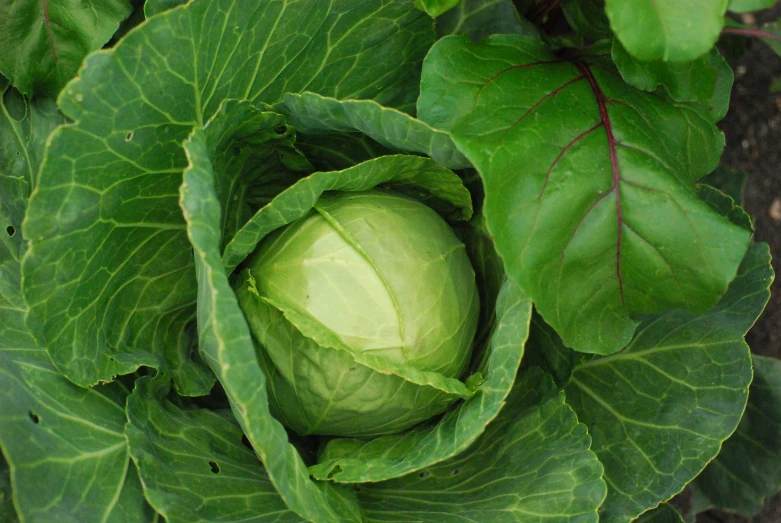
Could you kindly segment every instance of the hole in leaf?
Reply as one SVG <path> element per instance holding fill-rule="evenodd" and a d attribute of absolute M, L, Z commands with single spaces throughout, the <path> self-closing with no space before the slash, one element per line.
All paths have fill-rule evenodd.
<path fill-rule="evenodd" d="M 132 132 L 128 132 L 125 138 L 126 141 L 129 142 L 132 140 L 133 136 L 133 132 L 131 131 Z"/>
<path fill-rule="evenodd" d="M 215 462 L 214 461 L 210 461 L 208 462 L 211 469 L 212 473 L 217 474 L 219 474 L 220 470 L 220 469 L 219 465 Z"/>
<path fill-rule="evenodd" d="M 460 468 L 456 468 L 451 471 L 451 476 L 455 476 L 460 474 L 461 473 L 461 469 Z"/>
<path fill-rule="evenodd" d="M 328 479 L 332 479 L 336 474 L 340 473 L 342 469 L 340 465 L 336 465 L 328 474 L 327 477 Z"/>
<path fill-rule="evenodd" d="M 6 231 L 9 237 L 13 237 L 15 235 L 16 231 L 16 229 L 12 226 L 8 226 L 6 229 Z"/>
<path fill-rule="evenodd" d="M 250 450 L 253 450 L 253 448 L 249 440 L 246 435 L 242 435 L 241 442 L 244 446 Z"/>
<path fill-rule="evenodd" d="M 279 126 L 277 126 L 274 130 L 274 132 L 280 135 L 282 135 L 286 133 L 287 131 L 287 127 L 283 125 Z"/>
<path fill-rule="evenodd" d="M 39 424 L 40 420 L 40 419 L 38 415 L 31 411 L 29 411 L 29 416 L 33 423 L 35 424 Z"/>
<path fill-rule="evenodd" d="M 419 473 L 419 478 L 424 479 L 428 478 L 430 476 L 430 472 L 426 471 L 424 471 Z"/>

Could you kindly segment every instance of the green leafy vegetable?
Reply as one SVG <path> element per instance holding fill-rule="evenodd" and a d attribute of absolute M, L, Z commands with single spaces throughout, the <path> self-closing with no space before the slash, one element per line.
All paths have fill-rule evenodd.
<path fill-rule="evenodd" d="M 729 109 L 733 72 L 713 43 L 719 37 L 759 37 L 778 50 L 775 24 L 755 29 L 724 18 L 726 8 L 743 12 L 768 5 L 764 0 L 208 0 L 0 1 L 0 521 L 142 522 L 239 521 L 337 523 L 683 521 L 668 501 L 686 487 L 692 492 L 690 515 L 713 506 L 749 515 L 781 487 L 779 361 L 751 354 L 743 338 L 766 304 L 773 274 L 767 245 L 752 242 L 753 219 L 742 207 L 745 176 L 718 164 L 725 140 L 715 124 Z"/>
<path fill-rule="evenodd" d="M 6 76 L 18 90 L 27 95 L 56 96 L 67 82 L 76 75 L 82 61 L 87 54 L 98 49 L 109 40 L 124 19 L 130 14 L 131 8 L 128 0 L 69 0 L 63 1 L 37 0 L 0 3 L 0 73 Z"/>
<path fill-rule="evenodd" d="M 630 89 L 595 57 L 566 60 L 554 56 L 541 42 L 528 38 L 498 35 L 478 45 L 461 36 L 438 40 L 424 63 L 419 116 L 433 126 L 450 131 L 455 142 L 479 170 L 485 186 L 487 223 L 509 273 L 531 296 L 541 314 L 562 336 L 565 343 L 581 351 L 608 354 L 627 345 L 637 325 L 636 316 L 676 306 L 703 312 L 715 304 L 733 278 L 750 234 L 732 225 L 699 201 L 693 190 L 694 181 L 714 167 L 724 139 L 699 106 L 673 103 Z M 664 236 L 653 233 L 660 219 Z"/>
<path fill-rule="evenodd" d="M 749 391 L 749 399 L 744 416 L 735 433 L 725 442 L 721 452 L 696 479 L 692 484 L 693 495 L 692 504 L 697 512 L 715 507 L 748 516 L 756 514 L 762 507 L 765 497 L 773 495 L 781 489 L 781 418 L 781 361 L 756 355 L 753 358 L 754 378 Z"/>
<path fill-rule="evenodd" d="M 581 421 L 592 428 L 593 448 L 605 467 L 605 478 L 609 485 L 614 485 L 601 509 L 601 521 L 624 521 L 672 497 L 694 478 L 719 451 L 722 443 L 735 429 L 744 409 L 751 376 L 751 358 L 743 337 L 759 315 L 769 296 L 768 287 L 773 275 L 768 265 L 769 253 L 766 245 L 756 243 L 747 253 L 738 276 L 716 308 L 701 317 L 681 310 L 648 318 L 642 323 L 633 342 L 622 352 L 575 365 L 570 383 L 566 389 L 568 399 Z"/>
<path fill-rule="evenodd" d="M 738 13 L 745 13 L 769 8 L 776 4 L 778 0 L 729 0 L 728 9 L 730 11 Z"/>
<path fill-rule="evenodd" d="M 618 38 L 630 54 L 638 59 L 646 61 L 660 60 L 674 62 L 685 62 L 693 60 L 708 52 L 714 45 L 723 26 L 728 0 L 607 0 L 605 8 L 611 27 Z"/>

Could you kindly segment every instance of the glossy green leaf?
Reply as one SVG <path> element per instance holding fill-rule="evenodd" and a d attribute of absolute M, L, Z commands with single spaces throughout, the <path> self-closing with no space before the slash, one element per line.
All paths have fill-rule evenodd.
<path fill-rule="evenodd" d="M 475 41 L 479 41 L 493 34 L 515 34 L 539 37 L 537 29 L 528 21 L 520 17 L 517 9 L 512 0 L 461 0 L 457 6 L 440 16 L 436 20 L 436 31 L 439 38 L 450 35 L 466 35 Z"/>
<path fill-rule="evenodd" d="M 578 414 L 578 419 L 590 427 L 594 450 L 605 467 L 605 478 L 609 487 L 607 499 L 600 509 L 602 522 L 627 521 L 681 491 L 718 453 L 724 440 L 736 429 L 745 407 L 751 375 L 751 356 L 743 337 L 764 308 L 769 296 L 768 288 L 773 276 L 767 244 L 754 244 L 745 257 L 738 276 L 724 297 L 712 311 L 700 316 L 684 311 L 674 311 L 650 317 L 643 322 L 631 344 L 619 354 L 596 358 L 576 366 L 566 391 L 568 402 Z"/>
<path fill-rule="evenodd" d="M 605 38 L 609 38 L 611 35 L 610 23 L 605 12 L 605 0 L 562 0 L 561 7 L 568 23 L 576 32 L 592 40 L 599 40 Z"/>
<path fill-rule="evenodd" d="M 47 136 L 59 125 L 65 122 L 65 118 L 58 110 L 53 99 L 39 98 L 32 100 L 22 95 L 8 83 L 6 79 L 0 76 L 0 176 L 5 176 L 23 179 L 31 187 L 36 186 L 38 170 L 42 161 Z"/>
<path fill-rule="evenodd" d="M 605 9 L 614 33 L 631 55 L 640 60 L 649 61 L 660 60 L 674 62 L 685 62 L 693 60 L 708 52 L 715 44 L 723 26 L 728 0 L 606 0 Z"/>
<path fill-rule="evenodd" d="M 120 22 L 130 14 L 131 6 L 127 0 L 58 0 L 22 0 L 0 3 L 0 72 L 8 78 L 15 87 L 28 96 L 36 95 L 55 96 L 69 80 L 75 76 L 86 54 L 101 48 L 111 37 L 119 26 Z"/>
<path fill-rule="evenodd" d="M 692 484 L 693 495 L 700 509 L 716 508 L 748 516 L 758 513 L 764 505 L 766 497 L 772 496 L 781 490 L 781 361 L 773 358 L 753 355 L 754 379 L 749 390 L 749 398 L 745 413 L 736 431 L 724 444 L 719 454 L 695 480 Z"/>
<path fill-rule="evenodd" d="M 605 485 L 601 477 L 602 466 L 589 449 L 590 439 L 585 426 L 579 423 L 574 413 L 564 402 L 564 394 L 555 388 L 551 379 L 536 368 L 520 376 L 503 410 L 486 431 L 471 447 L 458 456 L 417 473 L 388 481 L 361 485 L 358 494 L 369 522 L 437 522 L 451 523 L 467 521 L 500 523 L 533 522 L 597 522 L 597 508 L 605 497 Z"/>
<path fill-rule="evenodd" d="M 17 522 L 18 518 L 13 503 L 12 494 L 12 490 L 9 467 L 2 453 L 0 453 L 0 521 L 11 523 Z"/>
<path fill-rule="evenodd" d="M 312 164 L 316 170 L 325 171 L 343 170 L 379 156 L 393 154 L 393 152 L 370 138 L 360 133 L 351 133 L 341 134 L 312 135 L 297 134 L 296 147 Z"/>
<path fill-rule="evenodd" d="M 190 0 L 145 0 L 143 7 L 143 11 L 146 18 L 148 18 L 171 9 L 187 3 Z"/>
<path fill-rule="evenodd" d="M 367 441 L 335 439 L 328 443 L 317 465 L 310 467 L 310 473 L 316 478 L 348 483 L 377 482 L 411 473 L 459 455 L 475 441 L 499 412 L 512 386 L 522 356 L 530 315 L 531 303 L 522 291 L 508 281 L 500 292 L 496 307 L 496 323 L 488 352 L 487 365 L 481 370 L 485 379 L 476 394 L 457 408 L 447 413 L 439 423 L 402 434 L 382 437 Z"/>
<path fill-rule="evenodd" d="M 745 13 L 769 8 L 776 4 L 779 0 L 730 0 L 727 9 L 730 11 L 738 13 Z"/>
<path fill-rule="evenodd" d="M 286 115 L 290 124 L 300 133 L 315 135 L 333 133 L 361 132 L 386 147 L 396 151 L 418 153 L 430 157 L 445 167 L 456 169 L 470 167 L 469 163 L 455 146 L 447 133 L 434 129 L 425 123 L 395 109 L 386 108 L 371 100 L 348 100 L 342 101 L 308 92 L 300 94 L 286 94 L 283 103 L 277 105 L 276 109 Z"/>
<path fill-rule="evenodd" d="M 228 111 L 203 130 L 196 129 L 184 144 L 190 164 L 184 174 L 184 182 L 181 188 L 181 203 L 195 257 L 199 295 L 198 316 L 199 348 L 225 390 L 235 416 L 269 474 L 270 479 L 288 507 L 303 518 L 320 523 L 360 521 L 360 513 L 352 494 L 327 484 L 318 484 L 309 480 L 305 465 L 293 445 L 289 443 L 286 431 L 270 414 L 266 389 L 266 378 L 258 364 L 249 328 L 229 282 L 220 257 L 220 245 L 222 241 L 222 212 L 218 198 L 218 177 L 224 177 L 223 164 L 213 164 L 218 152 L 214 147 L 222 140 L 221 131 L 225 127 L 220 120 L 235 117 L 237 113 Z"/>
<path fill-rule="evenodd" d="M 705 202 L 716 212 L 730 220 L 734 224 L 748 231 L 753 231 L 753 224 L 751 218 L 745 210 L 736 204 L 732 198 L 715 188 L 702 184 L 698 184 L 697 189 L 697 193 L 701 200 Z"/>
<path fill-rule="evenodd" d="M 319 3 L 306 0 L 196 0 L 188 5 L 154 16 L 110 50 L 90 55 L 78 78 L 59 97 L 60 108 L 77 123 L 59 129 L 52 136 L 37 191 L 31 199 L 24 230 L 31 243 L 24 266 L 25 297 L 32 309 L 29 324 L 46 343 L 55 365 L 74 382 L 85 386 L 135 370 L 139 365 L 161 366 L 161 356 L 174 373 L 178 392 L 189 395 L 206 394 L 211 384 L 209 372 L 188 358 L 196 292 L 192 257 L 178 203 L 178 191 L 186 161 L 181 144 L 194 127 L 203 126 L 227 97 L 276 104 L 284 93 L 307 90 L 342 98 L 371 98 L 392 107 L 411 108 L 418 91 L 414 87 L 423 53 L 433 39 L 432 21 L 408 2 L 340 0 Z"/>
<path fill-rule="evenodd" d="M 645 513 L 636 520 L 637 523 L 683 523 L 684 520 L 678 511 L 669 504 L 664 503 L 653 509 Z"/>
<path fill-rule="evenodd" d="M 447 37 L 437 42 L 425 60 L 418 117 L 436 127 L 449 131 L 456 144 L 480 172 L 485 188 L 485 216 L 509 275 L 529 293 L 542 316 L 562 336 L 565 344 L 581 351 L 606 354 L 619 350 L 631 340 L 639 314 L 680 307 L 702 312 L 714 306 L 734 277 L 751 233 L 730 224 L 697 198 L 693 182 L 716 166 L 724 138 L 698 106 L 668 102 L 628 87 L 599 56 L 570 60 L 556 57 L 538 40 L 500 34 L 477 45 L 462 37 Z"/>
<path fill-rule="evenodd" d="M 723 165 L 720 165 L 711 173 L 699 179 L 698 183 L 705 184 L 716 188 L 732 198 L 738 205 L 743 205 L 745 196 L 745 189 L 747 178 L 747 174 L 743 171 L 739 171 Z"/>
<path fill-rule="evenodd" d="M 125 417 L 123 407 L 118 401 L 124 399 L 121 392 L 110 389 L 81 389 L 66 380 L 48 362 L 43 350 L 37 358 L 29 356 L 34 350 L 28 347 L 3 347 L 0 355 L 0 444 L 10 465 L 15 499 L 19 511 L 27 521 L 96 521 L 147 522 L 154 514 L 146 504 L 136 470 L 129 457 L 124 432 Z M 3 339 L 7 340 L 8 332 L 2 332 Z"/>
<path fill-rule="evenodd" d="M 28 187 L 26 178 L 37 170 L 40 147 L 31 136 L 38 136 L 61 119 L 60 115 L 43 113 L 35 109 L 41 105 L 15 105 L 8 103 L 14 121 L 0 121 L 0 135 L 17 137 L 0 150 L 0 165 L 13 166 L 14 177 L 0 172 L 0 446 L 7 462 L 7 472 L 0 471 L 0 476 L 10 475 L 16 508 L 25 521 L 128 521 L 149 521 L 154 514 L 146 504 L 135 468 L 130 462 L 123 432 L 125 420 L 123 405 L 125 393 L 117 386 L 83 389 L 75 386 L 54 369 L 45 350 L 39 346 L 25 327 L 26 308 L 20 288 L 20 259 L 26 248 L 18 222 L 24 212 Z M 9 505 L 0 500 L 0 520 L 7 521 L 2 515 Z M 28 108 L 27 113 L 14 114 L 14 109 Z"/>
<path fill-rule="evenodd" d="M 129 421 L 126 430 L 131 454 L 144 484 L 147 499 L 168 522 L 218 521 L 227 522 L 245 521 L 283 523 L 305 521 L 287 508 L 252 451 L 243 445 L 241 429 L 232 417 L 208 409 L 180 408 L 164 398 L 170 389 L 170 381 L 163 378 L 155 380 L 141 378 L 136 383 L 134 392 L 128 399 L 127 413 Z"/>
<path fill-rule="evenodd" d="M 342 171 L 318 172 L 304 178 L 283 192 L 269 205 L 259 210 L 236 234 L 223 251 L 224 263 L 230 273 L 254 250 L 261 239 L 271 232 L 305 215 L 310 210 L 325 191 L 366 191 L 380 184 L 399 192 L 406 193 L 433 208 L 458 219 L 470 219 L 472 212 L 470 195 L 457 175 L 428 158 L 402 155 L 394 155 L 376 158 Z"/>
<path fill-rule="evenodd" d="M 421 9 L 423 9 L 426 13 L 432 17 L 437 17 L 456 6 L 461 0 L 415 0 L 415 4 Z"/>
<path fill-rule="evenodd" d="M 640 61 L 631 56 L 617 39 L 612 47 L 612 57 L 621 75 L 627 83 L 639 89 L 650 92 L 660 89 L 676 102 L 703 102 L 712 116 L 714 122 L 721 120 L 726 114 L 729 106 L 730 94 L 734 77 L 731 69 L 719 51 L 714 48 L 708 53 L 692 61 L 679 63 L 656 61 Z"/>

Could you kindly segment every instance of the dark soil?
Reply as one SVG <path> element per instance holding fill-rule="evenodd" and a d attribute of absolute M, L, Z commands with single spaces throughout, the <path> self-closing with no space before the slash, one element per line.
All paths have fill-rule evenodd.
<path fill-rule="evenodd" d="M 781 78 L 781 57 L 777 56 L 761 41 L 753 41 L 743 55 L 731 64 L 736 75 L 730 111 L 719 126 L 726 135 L 726 147 L 722 160 L 723 164 L 748 174 L 745 197 L 745 207 L 754 219 L 756 241 L 767 242 L 770 246 L 775 271 L 778 276 L 771 289 L 771 299 L 764 313 L 746 337 L 753 353 L 781 358 L 781 93 L 770 93 L 770 85 Z M 696 523 L 781 523 L 781 494 L 767 500 L 762 512 L 750 519 L 713 511 L 699 515 Z M 756 16 L 756 24 L 778 19 L 781 15 L 781 5 Z"/>

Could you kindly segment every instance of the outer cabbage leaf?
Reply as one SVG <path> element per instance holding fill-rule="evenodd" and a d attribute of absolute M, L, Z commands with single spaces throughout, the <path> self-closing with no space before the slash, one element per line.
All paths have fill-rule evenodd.
<path fill-rule="evenodd" d="M 405 475 L 459 455 L 477 439 L 500 411 L 511 388 L 521 359 L 530 316 L 531 302 L 516 285 L 507 281 L 499 295 L 496 306 L 496 323 L 487 353 L 487 364 L 481 368 L 484 380 L 475 395 L 447 414 L 437 425 L 420 427 L 399 435 L 386 436 L 367 441 L 344 439 L 332 439 L 326 446 L 317 465 L 310 467 L 310 473 L 317 479 L 356 483 L 375 482 Z"/>
<path fill-rule="evenodd" d="M 12 523 L 19 521 L 13 505 L 12 493 L 12 489 L 10 477 L 10 471 L 3 455 L 0 452 L 0 520 Z"/>
<path fill-rule="evenodd" d="M 361 132 L 384 146 L 397 151 L 419 153 L 430 157 L 443 166 L 455 169 L 470 167 L 469 163 L 455 146 L 447 133 L 434 129 L 425 123 L 395 109 L 386 108 L 371 100 L 348 100 L 342 101 L 307 92 L 300 94 L 286 94 L 283 103 L 277 105 L 275 109 L 286 115 L 291 125 L 299 132 L 312 135 L 334 133 Z"/>
<path fill-rule="evenodd" d="M 267 206 L 260 209 L 235 235 L 226 246 L 223 252 L 224 265 L 230 273 L 250 254 L 267 234 L 303 216 L 311 210 L 324 191 L 366 191 L 380 184 L 399 192 L 406 193 L 442 213 L 456 219 L 468 219 L 472 216 L 471 196 L 457 175 L 428 158 L 403 155 L 391 155 L 370 160 L 341 171 L 317 172 L 301 180 L 281 193 Z"/>
<path fill-rule="evenodd" d="M 360 486 L 358 495 L 369 522 L 439 522 L 451 523 L 467 521 L 501 523 L 530 522 L 594 522 L 598 520 L 597 509 L 604 498 L 606 487 L 601 477 L 602 466 L 589 449 L 590 439 L 585 426 L 579 423 L 574 413 L 564 402 L 564 394 L 555 388 L 550 377 L 536 369 L 518 376 L 517 383 L 500 414 L 473 445 L 458 456 L 417 473 L 380 483 L 368 483 Z"/>
<path fill-rule="evenodd" d="M 131 6 L 127 0 L 64 0 L 52 1 L 23 0 L 0 3 L 0 72 L 9 78 L 14 86 L 28 96 L 36 95 L 55 96 L 68 81 L 75 76 L 80 65 L 87 54 L 98 49 L 109 40 L 119 26 L 120 22 L 130 14 Z"/>
<path fill-rule="evenodd" d="M 129 422 L 126 429 L 131 453 L 144 483 L 147 499 L 168 522 L 217 521 L 227 522 L 242 521 L 285 523 L 304 521 L 288 508 L 277 493 L 253 452 L 242 444 L 243 433 L 232 416 L 206 409 L 178 407 L 164 398 L 170 389 L 170 380 L 163 378 L 153 380 L 145 376 L 137 381 L 134 392 L 128 399 L 127 413 Z"/>
<path fill-rule="evenodd" d="M 766 304 L 772 275 L 767 244 L 754 244 L 745 257 L 738 276 L 724 297 L 712 311 L 700 316 L 684 311 L 674 311 L 646 318 L 631 343 L 623 352 L 577 364 L 566 390 L 568 402 L 578 414 L 579 420 L 589 426 L 594 450 L 605 467 L 605 478 L 609 487 L 607 499 L 600 509 L 601 522 L 626 521 L 680 492 L 718 453 L 723 442 L 736 428 L 745 408 L 751 376 L 751 360 L 749 350 L 743 338 Z"/>
<path fill-rule="evenodd" d="M 606 0 L 605 9 L 613 31 L 630 54 L 640 60 L 649 61 L 659 60 L 675 62 L 691 61 L 708 52 L 716 42 L 723 26 L 728 0 Z"/>
<path fill-rule="evenodd" d="M 715 123 L 721 120 L 727 113 L 734 76 L 730 67 L 717 48 L 712 49 L 709 53 L 689 62 L 677 63 L 658 61 L 648 62 L 640 61 L 629 55 L 617 39 L 612 47 L 612 57 L 621 75 L 627 83 L 641 90 L 652 92 L 660 88 L 676 102 L 704 102 Z"/>
<path fill-rule="evenodd" d="M 106 386 L 95 389 L 82 389 L 72 384 L 54 369 L 45 350 L 39 347 L 23 324 L 26 310 L 21 294 L 19 258 L 24 249 L 23 238 L 0 201 L 0 446 L 8 465 L 7 471 L 0 470 L 0 475 L 10 474 L 14 503 L 20 517 L 27 521 L 61 521 L 100 522 L 105 521 L 148 522 L 154 513 L 146 504 L 135 468 L 130 462 L 123 430 L 125 421 L 123 402 L 126 394 L 117 386 Z M 25 193 L 2 193 L 3 201 L 14 200 L 23 209 Z M 7 500 L 0 502 L 0 514 L 13 510 Z M 14 151 L 0 149 L 1 156 Z M 17 185 L 17 189 L 26 189 L 26 185 Z"/>
<path fill-rule="evenodd" d="M 631 340 L 639 315 L 679 307 L 704 312 L 717 303 L 735 274 L 751 234 L 732 224 L 697 198 L 693 182 L 716 166 L 724 138 L 699 106 L 665 101 L 627 86 L 599 56 L 568 60 L 554 56 L 539 40 L 499 34 L 476 45 L 463 36 L 440 39 L 426 58 L 418 107 L 420 119 L 449 132 L 458 146 L 479 171 L 485 186 L 485 217 L 507 271 L 531 296 L 538 310 L 570 346 L 581 351 L 607 354 L 619 350 Z"/>
<path fill-rule="evenodd" d="M 220 381 L 230 402 L 233 413 L 265 467 L 274 486 L 288 507 L 304 519 L 322 523 L 360 521 L 360 512 L 352 492 L 330 485 L 310 481 L 304 464 L 295 447 L 289 443 L 285 428 L 270 415 L 266 387 L 266 378 L 258 364 L 250 331 L 222 264 L 220 253 L 223 231 L 220 188 L 231 177 L 223 170 L 229 165 L 217 148 L 224 139 L 223 130 L 234 128 L 243 121 L 245 104 L 228 104 L 204 130 L 195 129 L 184 145 L 190 164 L 184 174 L 184 182 L 181 187 L 181 204 L 195 257 L 199 296 L 197 309 L 200 352 Z"/>
<path fill-rule="evenodd" d="M 187 163 L 180 145 L 194 127 L 201 127 L 228 97 L 276 104 L 286 92 L 314 91 L 327 96 L 373 99 L 393 107 L 410 108 L 417 93 L 408 87 L 416 82 L 423 53 L 433 39 L 432 21 L 409 4 L 386 0 L 368 3 L 352 0 L 313 2 L 306 0 L 199 0 L 153 17 L 120 41 L 114 49 L 90 55 L 78 78 L 64 89 L 58 101 L 63 112 L 77 123 L 61 128 L 52 135 L 39 185 L 31 200 L 24 228 L 31 245 L 24 263 L 25 298 L 31 307 L 29 324 L 46 343 L 55 366 L 78 385 L 89 385 L 133 370 L 142 364 L 158 366 L 162 355 L 174 374 L 177 392 L 190 395 L 205 394 L 211 385 L 209 372 L 188 358 L 193 347 L 188 324 L 193 318 L 196 294 L 192 256 L 177 200 L 181 174 Z"/>
<path fill-rule="evenodd" d="M 691 503 L 697 512 L 711 508 L 731 511 L 746 516 L 752 516 L 761 510 L 767 497 L 776 494 L 781 488 L 781 361 L 753 354 L 754 379 L 750 387 L 746 411 L 736 431 L 724 444 L 719 454 L 695 480 L 691 485 L 693 495 Z"/>
<path fill-rule="evenodd" d="M 148 18 L 176 7 L 180 5 L 186 4 L 189 0 L 145 0 L 143 7 L 144 16 Z"/>
<path fill-rule="evenodd" d="M 638 523 L 683 523 L 684 519 L 677 510 L 668 504 L 664 503 L 640 516 L 636 521 Z"/>
<path fill-rule="evenodd" d="M 11 86 L 6 79 L 0 76 L 0 176 L 5 176 L 23 179 L 31 188 L 37 184 L 37 173 L 43 157 L 47 137 L 55 127 L 65 122 L 65 118 L 58 110 L 53 99 L 38 97 L 31 101 Z"/>

